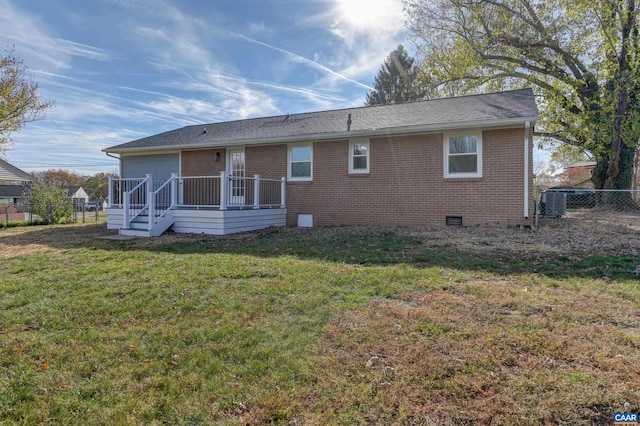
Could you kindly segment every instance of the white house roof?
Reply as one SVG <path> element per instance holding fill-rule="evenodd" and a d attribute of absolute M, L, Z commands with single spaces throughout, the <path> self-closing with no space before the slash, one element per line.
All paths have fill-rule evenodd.
<path fill-rule="evenodd" d="M 27 173 L 5 161 L 0 159 L 0 181 L 9 181 L 28 182 L 33 180 L 33 177 Z"/>
<path fill-rule="evenodd" d="M 368 136 L 477 127 L 504 126 L 539 120 L 538 109 L 531 88 L 504 92 L 377 106 L 372 106 L 277 116 L 188 126 L 103 149 L 109 153 L 121 153 L 142 151 L 242 145 L 309 140 L 323 140 L 349 137 Z"/>

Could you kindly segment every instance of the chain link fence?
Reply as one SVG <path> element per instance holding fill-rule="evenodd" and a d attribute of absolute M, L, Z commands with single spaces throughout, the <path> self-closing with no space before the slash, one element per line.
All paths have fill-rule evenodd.
<path fill-rule="evenodd" d="M 600 190 L 570 186 L 558 186 L 542 190 L 539 187 L 536 191 L 536 205 L 535 224 L 538 228 L 545 220 L 552 219 L 572 218 L 577 219 L 604 213 L 610 215 L 619 212 L 640 212 L 640 190 Z"/>
<path fill-rule="evenodd" d="M 0 204 L 0 227 L 4 227 L 24 225 L 30 225 L 44 223 L 43 218 L 31 213 L 27 205 L 23 203 L 11 203 L 9 204 Z M 95 202 L 87 202 L 82 199 L 72 199 L 73 209 L 72 216 L 66 219 L 66 223 L 84 223 L 101 222 L 106 221 L 106 214 L 103 209 L 103 200 L 99 200 Z"/>

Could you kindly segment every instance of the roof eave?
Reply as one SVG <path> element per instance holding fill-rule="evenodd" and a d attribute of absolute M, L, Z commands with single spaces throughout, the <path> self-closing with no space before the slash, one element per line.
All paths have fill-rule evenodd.
<path fill-rule="evenodd" d="M 318 141 L 362 137 L 388 136 L 404 134 L 441 132 L 462 129 L 515 126 L 527 122 L 534 122 L 539 121 L 541 117 L 537 116 L 520 117 L 496 120 L 478 120 L 474 121 L 410 126 L 350 131 L 301 135 L 276 138 L 266 138 L 241 140 L 209 142 L 200 144 L 160 145 L 145 147 L 122 148 L 112 147 L 103 149 L 102 152 L 115 154 L 126 153 L 160 151 L 232 146 L 251 145 L 266 145 L 271 144 L 297 142 L 311 140 Z"/>

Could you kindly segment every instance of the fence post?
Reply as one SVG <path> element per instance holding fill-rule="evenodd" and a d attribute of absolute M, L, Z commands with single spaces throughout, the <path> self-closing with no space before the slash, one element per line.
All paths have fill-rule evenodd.
<path fill-rule="evenodd" d="M 254 175 L 254 204 L 253 209 L 260 209 L 260 175 L 255 174 L 257 175 Z"/>
<path fill-rule="evenodd" d="M 221 183 L 220 190 L 220 210 L 227 210 L 227 196 L 229 184 L 230 182 L 228 178 L 228 173 L 225 171 L 221 171 L 220 174 Z"/>
<path fill-rule="evenodd" d="M 281 203 L 280 208 L 285 208 L 286 206 L 286 179 L 287 178 L 283 177 L 281 179 Z"/>
<path fill-rule="evenodd" d="M 9 207 L 8 205 L 5 209 L 6 223 L 6 228 L 10 227 L 9 226 Z"/>

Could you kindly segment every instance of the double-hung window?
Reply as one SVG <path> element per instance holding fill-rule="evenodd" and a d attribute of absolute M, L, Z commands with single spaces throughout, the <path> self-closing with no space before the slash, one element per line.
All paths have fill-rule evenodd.
<path fill-rule="evenodd" d="M 369 139 L 359 139 L 349 141 L 349 173 L 357 174 L 358 173 L 369 173 L 370 153 L 370 146 Z"/>
<path fill-rule="evenodd" d="M 290 144 L 288 150 L 288 179 L 294 181 L 296 180 L 301 181 L 308 181 L 312 180 L 312 155 L 313 157 L 312 143 L 308 143 L 304 144 Z"/>
<path fill-rule="evenodd" d="M 445 134 L 444 141 L 444 178 L 473 178 L 482 176 L 482 140 L 481 131 L 475 132 L 458 132 Z"/>

